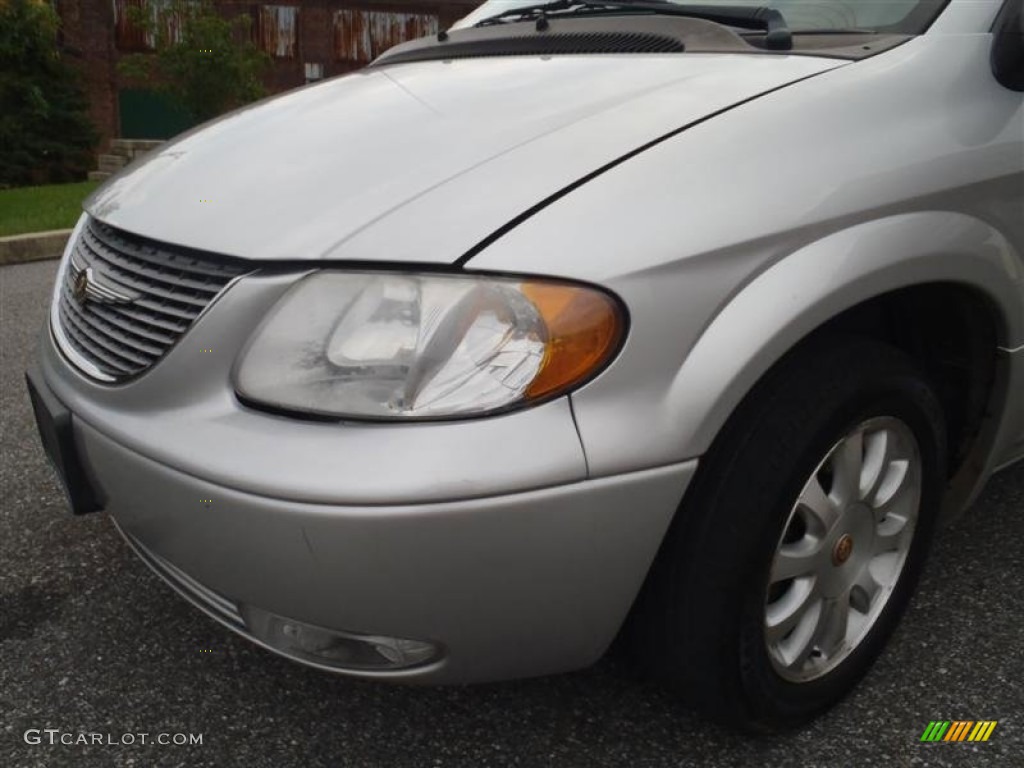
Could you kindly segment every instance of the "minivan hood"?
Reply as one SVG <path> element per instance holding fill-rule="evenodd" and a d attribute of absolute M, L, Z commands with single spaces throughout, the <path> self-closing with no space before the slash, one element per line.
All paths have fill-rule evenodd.
<path fill-rule="evenodd" d="M 212 252 L 259 260 L 332 259 L 449 264 L 518 215 L 611 162 L 689 124 L 781 86 L 844 64 L 841 60 L 792 55 L 722 54 L 647 55 L 508 57 L 419 62 L 374 68 L 304 88 L 246 107 L 179 137 L 115 176 L 86 200 L 85 209 L 96 218 L 134 234 Z M 756 126 L 751 126 L 750 141 L 758 141 Z"/>

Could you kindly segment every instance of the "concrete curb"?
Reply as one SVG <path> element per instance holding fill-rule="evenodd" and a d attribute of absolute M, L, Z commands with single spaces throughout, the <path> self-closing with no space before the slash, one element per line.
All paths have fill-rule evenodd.
<path fill-rule="evenodd" d="M 49 259 L 55 259 L 61 256 L 72 229 L 65 229 L 4 237 L 0 237 L 0 266 Z"/>

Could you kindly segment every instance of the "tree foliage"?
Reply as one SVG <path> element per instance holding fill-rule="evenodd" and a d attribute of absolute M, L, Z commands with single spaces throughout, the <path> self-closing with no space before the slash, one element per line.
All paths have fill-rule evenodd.
<path fill-rule="evenodd" d="M 133 54 L 122 58 L 119 67 L 131 84 L 154 88 L 168 94 L 198 121 L 206 120 L 265 95 L 262 77 L 270 64 L 270 57 L 253 44 L 249 36 L 250 17 L 242 16 L 229 21 L 219 15 L 209 0 L 200 0 L 131 10 L 131 20 L 145 30 L 153 44 L 154 52 Z"/>
<path fill-rule="evenodd" d="M 77 76 L 60 54 L 57 43 L 59 19 L 49 4 L 40 0 L 0 0 L 0 187 L 5 186 L 67 181 L 83 178 L 92 161 L 92 152 L 97 136 L 87 114 L 88 104 Z"/>

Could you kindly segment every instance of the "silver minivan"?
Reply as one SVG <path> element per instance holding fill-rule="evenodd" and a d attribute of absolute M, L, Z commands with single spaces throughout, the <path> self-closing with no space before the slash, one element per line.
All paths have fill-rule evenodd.
<path fill-rule="evenodd" d="M 270 650 L 324 670 L 379 680 L 458 683 L 561 672 L 593 663 L 615 642 L 701 712 L 748 729 L 800 725 L 838 700 L 868 670 L 907 607 L 936 526 L 969 507 L 990 474 L 1024 456 L 1024 41 L 1021 0 L 780 0 L 764 2 L 554 0 L 548 3 L 488 2 L 455 28 L 390 49 L 366 69 L 249 106 L 183 135 L 113 177 L 90 197 L 63 255 L 37 365 L 27 376 L 41 436 L 77 514 L 106 510 L 137 555 L 183 596 L 222 624 Z"/>

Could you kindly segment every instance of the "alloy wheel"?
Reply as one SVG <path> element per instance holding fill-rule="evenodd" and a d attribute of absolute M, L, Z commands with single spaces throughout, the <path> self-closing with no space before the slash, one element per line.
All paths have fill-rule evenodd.
<path fill-rule="evenodd" d="M 874 626 L 898 583 L 912 543 L 921 501 L 922 461 L 917 439 L 906 424 L 890 416 L 865 420 L 833 445 L 804 485 L 788 517 L 773 557 L 765 602 L 764 633 L 771 663 L 779 675 L 790 682 L 808 682 L 828 674 L 854 651 Z"/>

